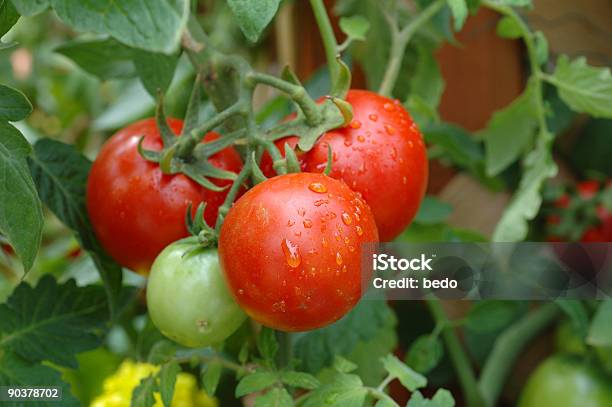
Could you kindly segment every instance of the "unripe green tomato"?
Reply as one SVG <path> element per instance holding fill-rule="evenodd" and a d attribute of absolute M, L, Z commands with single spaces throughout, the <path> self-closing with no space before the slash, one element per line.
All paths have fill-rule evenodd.
<path fill-rule="evenodd" d="M 246 315 L 233 299 L 228 290 L 219 266 L 217 250 L 199 247 L 188 238 L 171 244 L 159 254 L 152 266 L 147 288 L 147 302 L 150 316 L 155 325 L 164 335 L 182 345 L 190 347 L 202 347 L 220 343 L 236 331 L 246 318 Z"/>
<path fill-rule="evenodd" d="M 608 375 L 595 364 L 588 363 L 581 357 L 573 355 L 555 355 L 543 362 L 530 377 L 524 389 L 517 407 L 612 407 L 612 376 Z"/>

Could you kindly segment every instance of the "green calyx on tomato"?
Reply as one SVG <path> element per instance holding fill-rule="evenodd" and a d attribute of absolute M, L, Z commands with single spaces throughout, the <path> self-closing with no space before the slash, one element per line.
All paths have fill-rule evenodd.
<path fill-rule="evenodd" d="M 597 364 L 587 362 L 582 357 L 574 355 L 555 355 L 544 361 L 530 377 L 522 392 L 518 407 L 607 407 L 612 406 L 612 376 L 607 375 Z"/>
<path fill-rule="evenodd" d="M 216 249 L 201 247 L 192 237 L 173 243 L 163 250 L 153 264 L 147 286 L 147 303 L 151 320 L 164 335 L 182 345 L 190 347 L 203 347 L 218 344 L 234 333 L 247 317 L 229 292 L 220 268 Z"/>
<path fill-rule="evenodd" d="M 378 233 L 371 210 L 361 197 L 342 182 L 319 173 L 297 173 L 274 177 L 257 185 L 242 196 L 229 211 L 221 228 L 219 239 L 219 251 L 220 263 L 231 291 L 237 301 L 249 316 L 266 326 L 284 331 L 303 331 L 323 327 L 339 319 L 355 306 L 362 294 L 361 253 L 362 244 L 378 242 Z"/>
<path fill-rule="evenodd" d="M 332 152 L 331 177 L 342 180 L 353 190 L 362 194 L 374 214 L 381 240 L 388 241 L 398 236 L 410 223 L 418 210 L 425 193 L 428 177 L 428 167 L 427 154 L 422 135 L 406 110 L 396 101 L 366 90 L 349 90 L 346 100 L 353 107 L 353 118 L 348 125 L 324 133 L 309 151 L 300 151 L 297 147 L 299 140 L 297 136 L 286 137 L 276 141 L 277 146 L 283 154 L 285 143 L 295 149 L 303 172 L 323 172 L 326 167 L 329 148 Z M 261 163 L 262 172 L 269 177 L 276 175 L 269 155 L 264 154 Z"/>
<path fill-rule="evenodd" d="M 204 218 L 209 225 L 214 225 L 217 218 L 219 207 L 222 206 L 227 195 L 227 190 L 215 191 L 201 185 L 181 173 L 171 175 L 163 173 L 159 165 L 146 160 L 138 153 L 138 144 L 150 151 L 160 151 L 163 147 L 162 137 L 154 119 L 146 119 L 122 129 L 106 142 L 92 166 L 88 180 L 86 201 L 88 212 L 95 234 L 106 251 L 122 266 L 146 274 L 157 256 L 168 244 L 189 235 L 184 221 L 188 205 L 192 204 L 194 216 L 199 203 L 206 203 Z M 239 173 L 243 164 L 238 152 L 233 147 L 226 147 L 207 157 L 207 165 L 225 173 Z M 184 122 L 169 118 L 168 125 L 174 134 L 180 134 Z M 204 147 L 220 139 L 218 133 L 207 133 L 200 145 Z M 233 183 L 227 179 L 216 178 L 211 181 L 223 190 Z"/>

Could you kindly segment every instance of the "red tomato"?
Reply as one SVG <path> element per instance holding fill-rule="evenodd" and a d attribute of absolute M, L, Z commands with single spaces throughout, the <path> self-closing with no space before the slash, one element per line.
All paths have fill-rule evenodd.
<path fill-rule="evenodd" d="M 416 214 L 425 193 L 428 177 L 427 152 L 420 132 L 406 110 L 396 101 L 365 90 L 350 90 L 346 99 L 353 107 L 354 119 L 348 126 L 328 132 L 319 139 L 311 151 L 298 154 L 303 170 L 309 172 L 322 172 L 326 167 L 329 145 L 332 150 L 332 170 L 329 176 L 345 181 L 350 188 L 361 193 L 371 208 L 377 223 L 381 241 L 389 241 L 398 236 L 410 223 Z M 262 159 L 262 168 L 267 176 L 274 174 L 270 157 L 265 153 Z M 275 142 L 283 155 L 285 141 L 294 147 L 297 143 L 297 137 L 288 137 Z"/>
<path fill-rule="evenodd" d="M 325 326 L 341 318 L 358 302 L 361 296 L 361 249 L 363 243 L 379 241 L 374 219 L 366 203 L 343 183 L 321 174 L 298 173 L 275 177 L 257 185 L 236 202 L 224 220 L 219 239 L 220 262 L 229 286 L 237 301 L 250 317 L 267 326 L 284 331 L 303 331 Z"/>
<path fill-rule="evenodd" d="M 164 175 L 158 165 L 142 158 L 137 150 L 138 141 L 144 136 L 143 145 L 145 149 L 158 151 L 162 149 L 163 144 L 154 119 L 146 119 L 131 125 L 112 136 L 103 147 L 93 165 L 89 176 L 87 190 L 87 208 L 96 235 L 107 252 L 121 265 L 142 273 L 147 273 L 156 256 L 169 244 L 188 235 L 184 220 L 188 204 L 192 204 L 194 211 L 201 202 L 206 202 L 205 219 L 211 225 L 215 223 L 219 208 L 227 195 L 227 191 L 216 192 L 206 189 L 182 174 Z M 209 162 L 219 168 L 238 173 L 243 165 L 239 155 L 233 148 L 226 148 L 209 158 Z M 175 133 L 180 133 L 183 123 L 179 120 L 171 119 L 167 121 Z M 212 141 L 220 136 L 211 132 L 205 136 L 204 141 Z M 213 180 L 215 184 L 221 186 L 231 184 L 230 180 Z"/>
<path fill-rule="evenodd" d="M 601 204 L 596 207 L 597 223 L 587 227 L 580 239 L 581 242 L 605 242 L 612 241 L 612 213 Z M 569 210 L 572 200 L 576 199 L 576 195 L 582 200 L 587 201 L 594 199 L 601 189 L 612 188 L 612 183 L 607 183 L 604 187 L 600 187 L 600 182 L 592 180 L 579 182 L 576 186 L 576 193 L 573 197 L 565 193 L 554 202 L 554 207 L 563 210 Z M 546 220 L 548 225 L 557 225 L 561 223 L 563 213 L 555 213 L 549 215 Z M 547 237 L 547 241 L 556 242 L 566 241 L 567 237 L 551 235 Z"/>

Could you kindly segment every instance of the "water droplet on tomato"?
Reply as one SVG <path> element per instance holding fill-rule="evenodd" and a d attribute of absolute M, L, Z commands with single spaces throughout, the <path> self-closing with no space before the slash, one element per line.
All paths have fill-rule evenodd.
<path fill-rule="evenodd" d="M 396 129 L 392 126 L 387 124 L 384 126 L 387 133 L 387 134 L 392 135 L 396 133 Z"/>
<path fill-rule="evenodd" d="M 314 204 L 317 208 L 318 207 L 322 205 L 327 204 L 330 202 L 326 199 L 321 199 L 316 201 L 315 200 Z"/>
<path fill-rule="evenodd" d="M 273 311 L 285 313 L 286 311 L 286 304 L 284 300 L 280 300 L 282 301 L 276 302 L 272 305 Z"/>
<path fill-rule="evenodd" d="M 356 120 L 352 120 L 350 123 L 350 127 L 354 129 L 358 129 L 361 128 L 362 124 L 360 121 Z"/>
<path fill-rule="evenodd" d="M 298 208 L 297 211 L 298 215 L 302 217 L 305 216 L 306 210 L 303 208 Z"/>
<path fill-rule="evenodd" d="M 305 228 L 311 228 L 312 226 L 312 221 L 309 219 L 305 219 L 303 222 L 304 229 Z"/>
<path fill-rule="evenodd" d="M 402 181 L 404 185 L 407 184 L 407 178 L 405 175 L 402 179 Z"/>
<path fill-rule="evenodd" d="M 356 226 L 356 232 L 358 236 L 362 236 L 364 232 L 363 231 L 362 227 L 360 226 Z"/>
<path fill-rule="evenodd" d="M 341 217 L 344 224 L 349 225 L 352 223 L 352 219 L 350 215 L 347 213 L 342 213 Z"/>
<path fill-rule="evenodd" d="M 344 140 L 344 144 L 346 147 L 350 147 L 352 144 L 351 140 L 347 138 L 347 139 Z"/>
<path fill-rule="evenodd" d="M 348 246 L 349 253 L 350 251 L 351 253 L 355 251 L 355 247 L 353 246 Z"/>
<path fill-rule="evenodd" d="M 376 122 L 378 119 L 378 115 L 374 114 L 370 114 L 369 117 L 370 120 Z"/>
<path fill-rule="evenodd" d="M 316 193 L 323 193 L 327 192 L 327 187 L 325 184 L 318 182 L 314 182 L 310 184 L 309 184 L 308 188 L 312 191 Z"/>
<path fill-rule="evenodd" d="M 383 107 L 386 111 L 390 112 L 395 110 L 395 106 L 391 103 L 387 103 L 389 102 L 385 103 Z"/>
<path fill-rule="evenodd" d="M 359 142 L 363 142 L 365 141 L 365 137 L 363 135 L 359 135 L 358 134 L 357 139 Z"/>
<path fill-rule="evenodd" d="M 240 295 L 244 295 L 245 292 L 244 289 L 241 288 L 237 290 L 238 294 Z"/>
<path fill-rule="evenodd" d="M 341 254 L 338 251 L 336 254 L 336 262 L 338 265 L 342 265 L 343 261 Z"/>
<path fill-rule="evenodd" d="M 412 141 L 408 141 L 408 144 L 409 148 L 414 148 L 414 143 Z"/>
<path fill-rule="evenodd" d="M 349 244 L 350 243 L 350 239 L 347 237 L 344 238 L 344 243 L 347 244 Z"/>
<path fill-rule="evenodd" d="M 329 247 L 328 246 L 328 243 L 325 237 L 323 237 L 321 241 L 322 246 L 325 248 Z"/>
<path fill-rule="evenodd" d="M 301 258 L 298 246 L 287 239 L 283 239 L 281 243 L 281 247 L 283 251 L 288 265 L 293 268 L 297 268 L 301 262 Z"/>
<path fill-rule="evenodd" d="M 292 226 L 295 224 L 295 221 L 291 220 L 293 219 L 288 219 L 287 224 L 287 226 L 291 227 Z"/>

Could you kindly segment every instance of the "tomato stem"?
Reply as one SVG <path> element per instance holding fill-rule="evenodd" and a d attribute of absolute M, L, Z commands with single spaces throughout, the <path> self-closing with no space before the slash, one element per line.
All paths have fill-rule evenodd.
<path fill-rule="evenodd" d="M 339 68 L 336 61 L 339 47 L 325 6 L 322 0 L 310 0 L 311 6 L 318 26 L 325 50 L 328 67 L 332 84 L 335 84 L 339 75 Z"/>
<path fill-rule="evenodd" d="M 558 306 L 554 303 L 546 303 L 511 326 L 498 337 L 490 354 L 482 370 L 478 385 L 487 407 L 496 406 L 498 397 L 502 390 L 507 377 L 518 358 L 519 354 L 528 343 L 556 320 L 560 312 Z"/>
<path fill-rule="evenodd" d="M 434 319 L 438 325 L 443 327 L 441 333 L 450 357 L 460 382 L 467 406 L 472 407 L 484 407 L 484 401 L 479 389 L 475 374 L 467 354 L 455 332 L 450 320 L 449 320 L 439 299 L 427 299 L 426 303 Z"/>
<path fill-rule="evenodd" d="M 392 97 L 392 93 L 398 78 L 406 48 L 415 33 L 435 15 L 442 7 L 446 5 L 446 0 L 437 0 L 431 3 L 408 24 L 399 31 L 397 24 L 397 13 L 392 14 L 384 10 L 383 12 L 388 21 L 391 32 L 391 53 L 385 73 L 379 89 L 378 93 L 384 96 Z"/>

